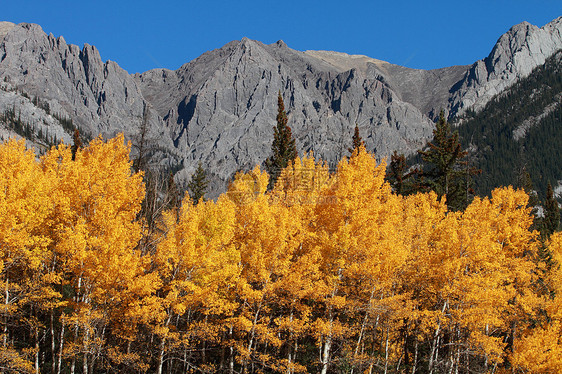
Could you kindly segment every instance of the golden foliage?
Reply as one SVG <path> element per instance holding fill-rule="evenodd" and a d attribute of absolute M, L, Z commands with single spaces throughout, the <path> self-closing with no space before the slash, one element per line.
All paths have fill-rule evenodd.
<path fill-rule="evenodd" d="M 31 372 L 40 366 L 63 372 L 81 365 L 83 372 L 132 372 L 195 371 L 270 372 L 401 371 L 448 372 L 484 371 L 512 367 L 531 372 L 560 372 L 562 311 L 560 298 L 562 279 L 558 265 L 549 272 L 539 260 L 537 234 L 529 229 L 532 222 L 525 192 L 506 188 L 495 190 L 490 198 L 476 198 L 464 212 L 450 212 L 434 192 L 404 197 L 393 193 L 385 178 L 386 163 L 378 163 L 362 146 L 340 162 L 335 173 L 309 155 L 294 160 L 280 175 L 273 190 L 267 193 L 268 175 L 258 167 L 247 173 L 238 173 L 224 196 L 195 205 L 186 194 L 181 207 L 165 212 L 157 224 L 162 231 L 154 250 L 141 252 L 139 243 L 143 240 L 141 205 L 145 192 L 141 174 L 132 172 L 128 146 L 120 136 L 105 142 L 100 137 L 73 154 L 68 146 L 55 147 L 39 160 L 20 142 L 11 140 L 0 146 L 0 271 L 3 287 L 0 322 L 3 332 L 0 359 L 4 371 Z M 562 261 L 562 236 L 556 233 L 547 245 L 555 260 Z M 547 301 L 537 290 L 540 283 L 551 286 L 556 296 Z"/>

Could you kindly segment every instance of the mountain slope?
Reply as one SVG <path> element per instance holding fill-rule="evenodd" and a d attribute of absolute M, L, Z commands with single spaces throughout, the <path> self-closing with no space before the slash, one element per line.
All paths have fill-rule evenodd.
<path fill-rule="evenodd" d="M 459 126 L 459 132 L 466 145 L 475 150 L 477 165 L 483 172 L 476 180 L 477 193 L 488 194 L 495 187 L 501 185 L 517 185 L 523 168 L 529 173 L 540 195 L 544 196 L 548 182 L 555 186 L 562 178 L 562 168 L 560 161 L 562 154 L 562 50 L 559 50 L 542 65 L 534 69 L 528 77 L 524 78 L 492 99 L 480 112 L 469 111 Z"/>
<path fill-rule="evenodd" d="M 269 154 L 276 114 L 277 92 L 282 91 L 291 127 L 301 153 L 311 151 L 328 162 L 334 163 L 347 153 L 353 129 L 357 122 L 368 147 L 381 157 L 390 154 L 395 148 L 408 154 L 416 150 L 431 134 L 432 122 L 413 105 L 403 101 L 371 67 L 363 70 L 352 68 L 348 70 L 339 69 L 308 54 L 290 49 L 282 41 L 268 46 L 247 38 L 206 54 L 175 71 L 155 70 L 136 76 L 143 93 L 164 119 L 179 150 L 186 155 L 191 163 L 202 153 L 204 163 L 222 179 L 230 177 L 234 171 L 261 163 Z"/>
<path fill-rule="evenodd" d="M 6 82 L 8 87 L 31 97 L 37 97 L 49 106 L 50 112 L 62 118 L 69 118 L 82 133 L 91 137 L 101 134 L 108 137 L 123 132 L 130 137 L 137 133 L 144 117 L 149 121 L 149 126 L 163 148 L 173 151 L 172 142 L 162 133 L 161 120 L 144 99 L 132 76 L 112 61 L 102 62 L 98 50 L 94 47 L 87 44 L 81 49 L 74 45 L 68 45 L 62 36 L 57 38 L 44 33 L 40 26 L 32 24 L 20 24 L 0 23 L 0 35 L 4 34 L 0 43 L 0 79 Z M 0 110 L 4 111 L 8 108 L 4 105 Z M 40 122 L 36 121 L 35 126 L 39 126 Z"/>
<path fill-rule="evenodd" d="M 332 165 L 346 154 L 356 122 L 368 149 L 381 158 L 395 151 L 412 154 L 428 140 L 432 133 L 433 120 L 441 108 L 448 110 L 450 117 L 472 108 L 480 109 L 494 94 L 503 90 L 541 64 L 558 48 L 562 48 L 562 17 L 541 28 L 524 23 L 515 26 L 501 37 L 488 57 L 470 66 L 456 66 L 427 71 L 406 68 L 368 57 L 325 51 L 294 51 L 281 41 L 268 45 L 245 38 L 204 54 L 176 70 L 157 69 L 131 76 L 112 61 L 102 62 L 96 47 L 68 45 L 63 38 L 45 34 L 38 25 L 0 22 L 0 80 L 3 88 L 0 92 L 0 115 L 13 113 L 12 117 L 4 116 L 6 131 L 12 131 L 17 117 L 34 137 L 69 141 L 74 127 L 90 137 L 100 134 L 109 137 L 121 132 L 137 143 L 143 127 L 146 131 L 153 165 L 179 171 L 176 178 L 180 183 L 188 179 L 201 160 L 211 179 L 211 197 L 226 189 L 227 182 L 237 170 L 249 168 L 264 161 L 269 154 L 277 107 L 277 93 L 282 93 L 300 154 L 311 151 Z"/>
<path fill-rule="evenodd" d="M 506 88 L 514 84 L 517 80 L 528 76 L 534 68 L 545 63 L 546 59 L 562 47 L 562 17 L 559 17 L 548 24 L 540 28 L 534 25 L 524 22 L 514 26 L 506 33 L 500 37 L 490 54 L 484 59 L 473 64 L 462 80 L 458 84 L 449 101 L 449 112 L 453 115 L 461 115 L 468 109 L 481 110 L 489 100 Z"/>

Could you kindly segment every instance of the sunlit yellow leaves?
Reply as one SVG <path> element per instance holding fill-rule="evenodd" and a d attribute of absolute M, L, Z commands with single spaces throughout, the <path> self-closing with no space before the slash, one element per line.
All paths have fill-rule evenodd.
<path fill-rule="evenodd" d="M 3 272 L 20 271 L 37 271 L 43 263 L 47 261 L 48 255 L 47 247 L 51 241 L 48 235 L 49 224 L 46 220 L 52 209 L 52 186 L 42 173 L 40 167 L 35 161 L 34 153 L 25 149 L 24 141 L 11 140 L 0 146 L 0 254 Z"/>
<path fill-rule="evenodd" d="M 243 205 L 252 201 L 258 196 L 264 194 L 267 188 L 269 179 L 266 172 L 260 170 L 259 166 L 256 166 L 251 172 L 245 173 L 237 173 L 234 180 L 230 185 L 227 194 L 232 201 L 238 205 Z"/>
<path fill-rule="evenodd" d="M 176 313 L 194 308 L 221 313 L 228 314 L 231 307 L 226 299 L 228 289 L 234 288 L 239 271 L 238 264 L 240 260 L 240 256 L 233 242 L 235 218 L 235 206 L 229 199 L 221 198 L 217 203 L 210 201 L 193 205 L 186 195 L 177 223 L 175 212 L 168 212 L 165 216 L 165 223 L 168 230 L 166 238 L 159 244 L 154 259 L 159 271 L 161 279 L 165 282 L 164 287 L 166 293 L 165 304 L 173 308 Z"/>
<path fill-rule="evenodd" d="M 549 319 L 541 321 L 542 325 L 534 329 L 528 329 L 523 335 L 522 339 L 515 344 L 515 350 L 512 359 L 513 364 L 523 372 L 534 373 L 560 373 L 562 370 L 562 269 L 560 265 L 562 262 L 562 233 L 559 232 L 552 235 L 548 243 L 548 249 L 552 256 L 555 262 L 549 278 L 545 280 L 549 283 L 555 296 L 546 302 L 546 309 Z"/>
<path fill-rule="evenodd" d="M 27 373 L 34 373 L 35 371 L 31 360 L 26 355 L 19 352 L 14 349 L 2 347 L 0 347 L 0 365 L 6 372 Z"/>
<path fill-rule="evenodd" d="M 461 372 L 470 366 L 482 371 L 512 367 L 525 372 L 560 372 L 562 309 L 562 270 L 555 264 L 550 271 L 539 260 L 537 234 L 529 230 L 532 221 L 524 192 L 506 188 L 495 190 L 490 198 L 476 198 L 464 212 L 450 212 L 434 192 L 404 197 L 394 194 L 385 180 L 385 162 L 379 163 L 362 147 L 340 162 L 334 174 L 310 155 L 296 159 L 281 173 L 273 190 L 267 191 L 268 175 L 259 169 L 237 174 L 227 193 L 215 200 L 195 204 L 186 196 L 180 208 L 174 207 L 156 219 L 159 231 L 155 244 L 144 249 L 141 210 L 145 191 L 141 174 L 132 173 L 128 147 L 121 136 L 105 142 L 100 138 L 78 151 L 73 161 L 70 148 L 61 144 L 39 159 L 20 142 L 10 141 L 0 147 L 0 310 L 0 325 L 6 332 L 1 341 L 0 363 L 17 371 L 30 371 L 33 360 L 48 356 L 55 371 L 68 372 L 82 364 L 81 371 L 187 372 L 191 371 L 272 372 L 398 371 Z M 557 264 L 562 262 L 562 234 L 552 236 L 547 246 Z M 538 287 L 551 287 L 555 296 L 548 301 Z M 21 330 L 25 340 L 12 345 Z"/>

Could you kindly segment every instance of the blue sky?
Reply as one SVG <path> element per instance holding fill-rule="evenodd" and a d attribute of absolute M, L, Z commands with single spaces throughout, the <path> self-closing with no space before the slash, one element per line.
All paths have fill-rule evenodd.
<path fill-rule="evenodd" d="M 330 50 L 355 54 L 361 54 L 414 68 L 430 69 L 460 64 L 470 64 L 488 54 L 499 37 L 513 25 L 525 21 L 541 26 L 562 15 L 562 0 L 521 0 L 376 1 L 372 0 L 322 1 L 289 0 L 283 1 L 255 0 L 224 1 L 208 0 L 160 1 L 76 0 L 70 1 L 2 0 L 0 18 L 6 21 L 39 23 L 46 32 L 64 36 L 67 42 L 80 45 L 86 43 L 94 45 L 99 49 L 103 59 L 115 61 L 130 73 L 140 72 L 159 67 L 174 69 L 208 51 L 245 36 L 269 44 L 281 39 L 291 48 L 299 50 Z"/>

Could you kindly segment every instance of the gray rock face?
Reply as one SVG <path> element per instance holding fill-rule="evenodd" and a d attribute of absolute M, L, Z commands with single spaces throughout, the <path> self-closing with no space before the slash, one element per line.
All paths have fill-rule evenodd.
<path fill-rule="evenodd" d="M 43 139 L 56 139 L 64 142 L 69 145 L 72 138 L 65 130 L 56 118 L 39 105 L 33 102 L 33 100 L 17 92 L 9 82 L 0 82 L 0 113 L 3 117 L 11 111 L 15 117 L 23 124 L 32 126 L 34 130 L 33 132 L 35 136 L 28 140 L 29 146 L 34 147 L 38 150 L 42 150 L 46 149 L 46 143 Z M 0 130 L 0 139 L 5 140 L 13 136 L 18 137 L 16 131 L 7 124 L 4 128 Z"/>
<path fill-rule="evenodd" d="M 151 131 L 156 132 L 163 147 L 173 149 L 170 139 L 162 135 L 161 120 L 144 99 L 133 78 L 113 61 L 102 62 L 98 50 L 94 47 L 87 44 L 81 49 L 75 45 L 67 45 L 63 37 L 55 38 L 52 34 L 47 36 L 38 25 L 30 24 L 11 25 L 1 24 L 0 29 L 0 36 L 5 29 L 5 35 L 0 42 L 0 79 L 9 82 L 12 87 L 30 96 L 37 97 L 49 104 L 51 112 L 59 117 L 72 119 L 81 132 L 94 137 L 101 133 L 107 137 L 123 132 L 130 137 L 137 133 L 145 114 L 149 121 Z"/>
<path fill-rule="evenodd" d="M 562 16 L 540 28 L 526 22 L 513 26 L 508 32 L 501 36 L 488 57 L 473 64 L 464 77 L 458 84 L 458 88 L 451 94 L 449 109 L 452 114 L 461 114 L 469 108 L 476 110 L 482 109 L 492 97 L 511 85 L 520 78 L 528 76 L 535 67 L 544 64 L 545 60 L 562 47 Z"/>
<path fill-rule="evenodd" d="M 83 133 L 110 137 L 121 131 L 132 140 L 138 139 L 142 123 L 146 124 L 153 163 L 180 169 L 176 177 L 180 183 L 187 180 L 201 160 L 211 179 L 211 197 L 223 192 L 236 171 L 261 164 L 269 155 L 277 111 L 277 94 L 281 91 L 300 154 L 311 151 L 332 166 L 347 153 L 356 123 L 369 150 L 374 152 L 379 159 L 389 155 L 395 150 L 408 154 L 415 152 L 432 136 L 433 120 L 442 107 L 452 115 L 472 107 L 478 109 L 492 97 L 540 64 L 557 49 L 562 48 L 562 17 L 539 29 L 526 23 L 515 26 L 501 38 L 489 57 L 470 66 L 457 66 L 427 71 L 406 68 L 368 57 L 323 51 L 300 52 L 291 49 L 281 41 L 268 45 L 245 38 L 204 54 L 177 70 L 157 69 L 131 76 L 112 61 L 102 62 L 96 47 L 68 45 L 63 38 L 45 34 L 38 25 L 0 22 L 0 80 L 11 89 L 0 92 L 0 110 L 17 107 L 41 131 L 51 130 L 60 139 L 71 139 L 53 118 L 52 114 L 71 119 Z M 49 104 L 51 114 L 33 106 L 32 100 L 20 97 L 22 92 Z"/>
<path fill-rule="evenodd" d="M 11 29 L 16 26 L 14 23 L 8 22 L 0 22 L 0 40 L 4 38 Z"/>
<path fill-rule="evenodd" d="M 370 72 L 370 75 L 384 82 L 396 94 L 397 98 L 411 104 L 433 119 L 437 119 L 440 109 L 446 110 L 451 92 L 455 90 L 455 85 L 464 77 L 470 66 L 455 66 L 431 70 L 413 69 L 370 58 L 365 56 L 349 55 L 343 53 L 323 51 L 307 51 L 306 53 L 335 67 L 341 72 L 356 68 L 364 73 Z"/>
<path fill-rule="evenodd" d="M 249 168 L 262 163 L 269 155 L 277 111 L 277 93 L 282 92 L 288 117 L 301 154 L 312 151 L 315 156 L 334 164 L 348 153 L 354 126 L 357 123 L 368 148 L 381 158 L 396 150 L 410 154 L 423 145 L 432 133 L 433 123 L 412 104 L 404 101 L 381 78 L 369 61 L 362 69 L 352 64 L 342 68 L 317 58 L 313 54 L 300 52 L 288 48 L 282 41 L 268 46 L 247 38 L 206 54 L 173 72 L 159 68 L 136 76 L 145 97 L 165 120 L 165 125 L 171 132 L 175 144 L 187 160 L 186 176 L 190 174 L 200 158 L 217 179 L 223 181 L 231 177 L 236 170 Z"/>

